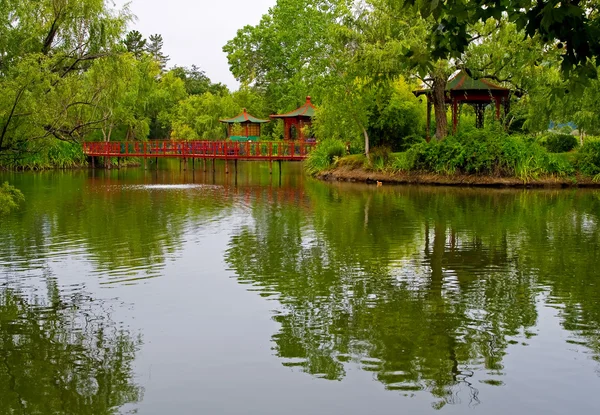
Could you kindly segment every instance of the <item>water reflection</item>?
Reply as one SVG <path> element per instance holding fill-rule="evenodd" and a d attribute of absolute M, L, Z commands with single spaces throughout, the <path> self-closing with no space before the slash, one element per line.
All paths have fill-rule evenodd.
<path fill-rule="evenodd" d="M 198 385 L 229 388 L 229 374 L 239 370 L 254 378 L 254 369 L 230 362 L 239 341 L 233 323 L 252 306 L 257 294 L 267 299 L 274 313 L 256 318 L 278 322 L 275 330 L 252 327 L 243 333 L 244 339 L 272 334 L 272 351 L 285 367 L 327 380 L 344 381 L 344 392 L 351 391 L 358 372 L 373 377 L 384 396 L 419 396 L 438 409 L 449 404 L 476 405 L 514 384 L 515 369 L 508 364 L 511 357 L 527 355 L 528 346 L 547 330 L 547 319 L 560 324 L 550 332 L 546 355 L 532 357 L 524 363 L 525 370 L 542 374 L 549 361 L 565 359 L 565 349 L 581 352 L 584 370 L 593 373 L 600 358 L 599 222 L 600 193 L 592 191 L 519 191 L 338 185 L 311 181 L 299 174 L 269 175 L 267 165 L 240 166 L 246 171 L 237 178 L 220 172 L 122 171 L 18 176 L 15 180 L 27 196 L 27 207 L 0 222 L 0 275 L 5 285 L 0 288 L 0 357 L 9 363 L 0 363 L 0 413 L 36 413 L 48 396 L 50 413 L 111 413 L 123 404 L 141 400 L 141 388 L 134 383 L 131 366 L 140 343 L 107 308 L 103 288 L 110 288 L 114 296 L 131 295 L 139 331 L 154 333 L 144 346 L 151 349 L 140 373 L 155 390 L 153 405 L 177 394 L 181 398 Z M 245 392 L 258 395 L 268 381 L 258 379 Z M 204 343 L 214 344 L 210 351 L 225 349 L 218 356 L 200 353 Z M 165 324 L 174 339 L 187 338 L 190 344 L 182 345 L 163 336 Z M 253 355 L 256 371 L 268 370 L 270 364 Z M 576 392 L 577 385 L 548 390 L 554 393 Z M 253 294 L 247 293 L 227 278 L 233 276 Z M 222 348 L 220 336 L 235 338 Z M 282 371 L 269 372 L 276 384 Z M 50 270 L 65 269 L 58 280 Z M 513 391 L 515 397 L 525 399 L 527 392 Z M 151 381 L 151 373 L 162 373 L 164 377 Z M 269 360 L 271 350 L 259 344 Z M 213 373 L 214 379 L 203 379 L 204 373 Z M 38 284 L 49 294 L 39 294 Z"/>
<path fill-rule="evenodd" d="M 109 305 L 94 302 L 90 296 L 80 291 L 64 296 L 54 278 L 48 278 L 46 295 L 27 294 L 20 289 L 11 288 L 15 284 L 3 284 L 0 288 L 0 396 L 0 414 L 115 414 L 123 404 L 138 402 L 142 397 L 142 390 L 133 380 L 132 364 L 141 342 L 128 331 L 118 327 L 110 319 Z"/>
<path fill-rule="evenodd" d="M 286 366 L 298 367 L 315 376 L 332 380 L 343 380 L 349 364 L 361 366 L 389 389 L 407 393 L 427 389 L 435 399 L 434 408 L 461 402 L 458 392 L 472 404 L 479 402 L 480 384 L 502 386 L 504 373 L 503 360 L 509 348 L 525 347 L 536 330 L 539 299 L 546 305 L 562 303 L 562 325 L 580 343 L 599 355 L 600 297 L 598 274 L 593 268 L 598 259 L 598 215 L 600 208 L 597 192 L 529 192 L 412 188 L 352 190 L 314 182 L 308 187 L 310 206 L 278 203 L 253 205 L 252 220 L 232 238 L 226 259 L 242 283 L 252 285 L 253 289 L 278 299 L 281 306 L 274 318 L 282 327 L 273 337 L 274 350 Z"/>

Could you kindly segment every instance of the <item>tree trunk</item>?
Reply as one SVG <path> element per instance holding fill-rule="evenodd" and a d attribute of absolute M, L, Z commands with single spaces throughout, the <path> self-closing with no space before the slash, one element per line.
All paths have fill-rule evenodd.
<path fill-rule="evenodd" d="M 367 130 L 361 124 L 361 127 L 363 131 L 365 142 L 365 155 L 367 156 L 367 160 L 369 157 L 369 150 L 370 152 L 369 145 L 369 136 Z"/>
<path fill-rule="evenodd" d="M 435 117 L 436 129 L 436 139 L 439 141 L 444 139 L 447 135 L 447 121 L 445 97 L 447 82 L 447 78 L 445 74 L 433 74 L 432 97 Z"/>

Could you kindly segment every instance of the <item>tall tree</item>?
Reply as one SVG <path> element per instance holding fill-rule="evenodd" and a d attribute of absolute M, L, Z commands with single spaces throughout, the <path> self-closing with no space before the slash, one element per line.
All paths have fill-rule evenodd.
<path fill-rule="evenodd" d="M 142 34 L 136 30 L 128 32 L 124 40 L 124 43 L 126 47 L 128 52 L 132 53 L 136 59 L 140 59 L 143 54 L 146 50 L 146 46 L 147 40 L 143 38 Z"/>
<path fill-rule="evenodd" d="M 432 18 L 435 22 L 435 28 L 429 32 L 429 43 L 433 46 L 431 55 L 438 58 L 459 57 L 476 38 L 470 29 L 477 23 L 492 18 L 499 21 L 505 18 L 517 24 L 519 30 L 523 29 L 526 35 L 530 37 L 537 35 L 546 43 L 558 46 L 562 51 L 562 70 L 567 74 L 574 70 L 577 74 L 594 79 L 597 75 L 593 61 L 600 57 L 600 16 L 598 9 L 600 5 L 598 0 L 578 0 L 572 1 L 550 0 L 515 0 L 507 1 L 485 0 L 467 2 L 455 0 L 408 0 L 402 4 L 409 7 L 416 7 L 424 18 Z"/>
<path fill-rule="evenodd" d="M 163 71 L 166 67 L 167 63 L 169 60 L 169 56 L 165 55 L 162 50 L 163 48 L 163 40 L 162 35 L 159 34 L 149 35 L 149 42 L 146 47 L 147 52 L 158 62 Z"/>
<path fill-rule="evenodd" d="M 130 16 L 127 10 L 116 12 L 108 7 L 104 0 L 43 0 L 36 2 L 5 2 L 0 11 L 0 17 L 4 22 L 0 27 L 0 83 L 0 157 L 14 157 L 31 150 L 32 143 L 51 138 L 62 140 L 76 140 L 82 137 L 88 129 L 102 122 L 103 118 L 86 118 L 87 106 L 96 104 L 99 98 L 98 88 L 84 88 L 82 76 L 94 62 L 113 54 Z"/>

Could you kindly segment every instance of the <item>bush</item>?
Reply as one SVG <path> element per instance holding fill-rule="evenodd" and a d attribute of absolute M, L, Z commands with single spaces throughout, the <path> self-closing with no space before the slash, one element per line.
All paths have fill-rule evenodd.
<path fill-rule="evenodd" d="M 414 169 L 415 163 L 415 159 L 414 157 L 415 153 L 407 151 L 408 152 L 393 153 L 391 157 L 390 168 L 391 166 L 392 171 L 396 172 L 401 171 L 409 171 Z"/>
<path fill-rule="evenodd" d="M 577 137 L 569 134 L 561 134 L 551 133 L 546 135 L 542 138 L 541 143 L 549 152 L 554 153 L 561 153 L 568 152 L 572 150 L 577 147 L 578 143 Z"/>
<path fill-rule="evenodd" d="M 341 140 L 335 139 L 327 139 L 318 143 L 316 147 L 309 155 L 304 163 L 304 167 L 308 174 L 313 175 L 313 176 L 331 167 L 336 158 L 341 157 L 346 153 L 346 146 Z"/>
<path fill-rule="evenodd" d="M 434 141 L 430 143 L 417 144 L 401 155 L 397 155 L 391 164 L 393 169 L 405 171 L 413 169 L 444 174 L 462 173 L 467 174 L 480 174 L 518 177 L 525 182 L 542 174 L 570 175 L 574 173 L 574 167 L 568 158 L 561 155 L 548 153 L 546 149 L 535 142 L 532 138 L 515 135 L 509 135 L 500 130 L 488 129 L 467 131 L 456 136 L 451 136 L 440 142 Z"/>
<path fill-rule="evenodd" d="M 400 152 L 404 152 L 411 148 L 413 146 L 417 144 L 425 143 L 425 139 L 421 136 L 413 134 L 414 135 L 409 135 L 404 137 L 400 140 L 400 144 L 398 145 L 399 149 Z"/>
<path fill-rule="evenodd" d="M 576 164 L 580 172 L 586 175 L 592 176 L 596 176 L 600 174 L 600 141 L 592 140 L 587 140 L 579 150 L 576 162 Z"/>

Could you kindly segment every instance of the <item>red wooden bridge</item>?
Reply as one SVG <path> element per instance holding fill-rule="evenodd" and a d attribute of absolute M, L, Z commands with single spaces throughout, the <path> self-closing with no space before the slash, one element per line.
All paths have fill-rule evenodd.
<path fill-rule="evenodd" d="M 96 157 L 111 157 L 176 158 L 190 158 L 232 160 L 296 161 L 303 161 L 315 146 L 315 142 L 293 141 L 265 142 L 201 141 L 153 141 L 143 142 L 83 142 L 83 154 Z"/>

